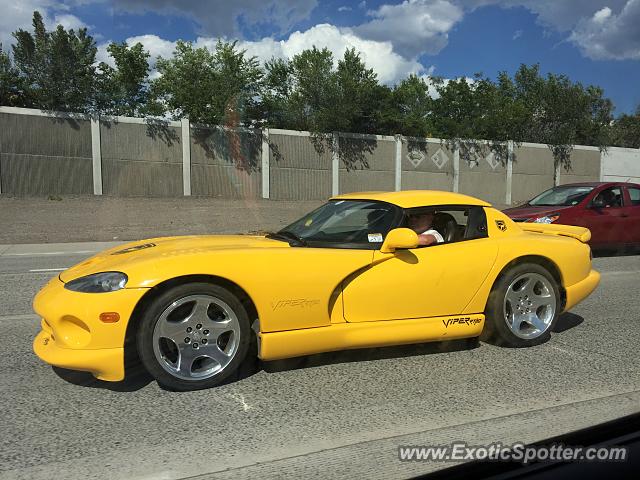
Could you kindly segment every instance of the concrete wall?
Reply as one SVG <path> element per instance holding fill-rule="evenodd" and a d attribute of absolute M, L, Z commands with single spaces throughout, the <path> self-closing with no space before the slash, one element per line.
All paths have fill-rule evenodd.
<path fill-rule="evenodd" d="M 0 112 L 0 191 L 7 194 L 22 195 L 77 194 L 92 194 L 92 169 L 90 121 L 86 119 L 56 118 L 42 116 L 18 115 Z"/>
<path fill-rule="evenodd" d="M 378 138 L 374 135 L 351 135 L 339 134 L 338 139 L 338 146 L 340 154 L 339 181 L 339 193 L 362 192 L 360 191 L 395 190 L 395 138 L 384 137 Z"/>
<path fill-rule="evenodd" d="M 497 205 L 518 204 L 553 186 L 555 167 L 552 155 L 547 145 L 529 144 L 514 145 L 512 163 L 497 161 L 485 143 L 471 159 L 456 153 L 441 140 L 341 133 L 328 136 L 321 141 L 325 151 L 318 151 L 310 133 L 275 129 L 264 131 L 190 125 L 188 121 L 174 122 L 121 117 L 92 119 L 85 115 L 44 112 L 37 110 L 0 107 L 0 193 L 16 195 L 85 194 L 124 196 L 153 196 L 172 197 L 191 195 L 237 199 L 324 200 L 332 194 L 368 190 L 421 189 L 452 190 L 478 197 Z M 640 181 L 640 150 L 613 148 L 602 154 L 594 147 L 575 146 L 570 167 L 557 169 L 559 184 L 601 180 L 619 180 Z"/>
<path fill-rule="evenodd" d="M 523 144 L 514 148 L 514 156 L 512 170 L 512 204 L 518 204 L 531 199 L 538 194 L 549 188 L 554 187 L 554 161 L 551 152 L 546 145 Z"/>
<path fill-rule="evenodd" d="M 287 131 L 269 131 L 270 153 L 270 170 L 269 174 L 270 192 L 270 198 L 278 200 L 308 200 L 325 199 L 332 194 L 332 162 L 331 153 L 327 147 L 324 152 L 319 154 L 314 147 L 310 136 L 284 133 Z"/>
<path fill-rule="evenodd" d="M 402 190 L 417 189 L 429 189 L 451 191 L 453 187 L 454 165 L 454 153 L 438 140 L 428 141 L 421 139 L 403 139 L 401 150 L 401 186 Z"/>
<path fill-rule="evenodd" d="M 602 177 L 604 181 L 618 181 L 640 183 L 640 149 L 621 148 L 615 147 L 610 147 L 602 156 Z"/>
<path fill-rule="evenodd" d="M 600 181 L 601 158 L 600 149 L 593 147 L 576 146 L 571 155 L 571 163 L 569 168 L 562 167 L 560 173 L 560 184 L 587 182 Z"/>
<path fill-rule="evenodd" d="M 465 158 L 460 158 L 459 181 L 459 191 L 484 200 L 490 203 L 500 204 L 504 204 L 506 196 L 506 155 L 502 161 L 487 146 L 481 146 L 479 150 Z"/>
<path fill-rule="evenodd" d="M 191 189 L 192 195 L 199 195 L 229 198 L 259 198 L 261 193 L 261 149 L 262 137 L 260 132 L 248 132 L 217 128 L 191 127 Z"/>
<path fill-rule="evenodd" d="M 112 121 L 100 121 L 103 192 L 106 195 L 137 196 L 182 196 L 182 151 L 179 128 L 158 124 L 135 124 Z"/>

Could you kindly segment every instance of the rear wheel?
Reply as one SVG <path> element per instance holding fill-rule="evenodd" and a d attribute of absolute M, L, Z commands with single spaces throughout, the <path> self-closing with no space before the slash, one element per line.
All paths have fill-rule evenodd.
<path fill-rule="evenodd" d="M 496 283 L 487 302 L 485 327 L 481 336 L 482 340 L 504 346 L 515 347 L 524 347 L 536 345 L 547 341 L 558 316 L 560 304 L 560 297 L 557 282 L 545 268 L 536 264 L 521 264 L 509 269 Z"/>
<path fill-rule="evenodd" d="M 174 287 L 161 294 L 144 314 L 137 335 L 137 345 L 141 360 L 148 371 L 161 385 L 174 390 L 195 390 L 216 386 L 236 372 L 246 357 L 251 337 L 248 315 L 241 302 L 231 292 L 219 286 L 205 283 L 192 283 Z"/>

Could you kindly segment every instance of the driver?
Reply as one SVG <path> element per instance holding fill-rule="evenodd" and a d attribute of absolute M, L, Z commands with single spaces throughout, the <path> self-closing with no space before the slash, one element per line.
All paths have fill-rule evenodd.
<path fill-rule="evenodd" d="M 443 236 L 436 230 L 432 226 L 434 217 L 434 213 L 424 213 L 422 214 L 416 214 L 409 216 L 408 221 L 409 228 L 413 230 L 418 234 L 419 244 L 421 247 L 444 242 Z"/>

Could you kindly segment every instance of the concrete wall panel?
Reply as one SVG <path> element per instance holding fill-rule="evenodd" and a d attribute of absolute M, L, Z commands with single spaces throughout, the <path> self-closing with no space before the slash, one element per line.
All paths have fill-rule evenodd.
<path fill-rule="evenodd" d="M 627 181 L 640 183 L 640 149 L 610 147 L 603 155 L 602 160 L 602 167 L 603 181 Z"/>
<path fill-rule="evenodd" d="M 429 142 L 410 139 L 406 139 L 402 142 L 401 155 L 402 172 L 429 172 L 438 174 L 445 173 L 453 175 L 453 151 L 448 148 L 439 142 Z"/>
<path fill-rule="evenodd" d="M 182 178 L 182 148 L 180 142 L 180 129 L 159 124 L 136 124 L 101 121 L 101 139 L 102 161 L 103 193 L 107 195 L 136 196 L 179 196 L 183 195 Z"/>
<path fill-rule="evenodd" d="M 26 154 L 37 156 L 60 157 L 80 157 L 91 158 L 91 138 L 90 121 L 67 118 L 55 118 L 31 115 L 20 115 L 0 113 L 0 153 Z"/>
<path fill-rule="evenodd" d="M 452 191 L 452 175 L 445 173 L 438 173 L 419 171 L 403 171 L 401 178 L 402 190 L 425 189 L 448 191 Z"/>
<path fill-rule="evenodd" d="M 517 144 L 514 149 L 513 173 L 516 174 L 542 175 L 553 176 L 554 172 L 554 160 L 551 152 L 546 145 L 538 146 L 540 147 L 522 146 L 518 147 Z"/>
<path fill-rule="evenodd" d="M 599 181 L 600 175 L 600 154 L 599 150 L 574 149 L 571 155 L 571 162 L 569 168 L 561 168 L 560 173 L 560 184 Z"/>
<path fill-rule="evenodd" d="M 339 193 L 346 193 L 375 190 L 392 191 L 395 187 L 395 140 L 377 139 L 373 136 L 362 135 L 357 137 L 339 137 L 340 164 L 339 175 Z"/>
<path fill-rule="evenodd" d="M 103 164 L 102 174 L 103 180 L 103 191 L 104 195 L 128 196 L 173 197 L 183 195 L 182 176 L 182 165 L 165 162 L 148 162 L 124 160 L 111 160 Z"/>
<path fill-rule="evenodd" d="M 74 157 L 58 157 L 35 155 L 0 153 L 1 191 L 5 194 L 44 196 L 54 194 L 93 194 L 92 175 L 92 164 L 91 159 Z"/>
<path fill-rule="evenodd" d="M 327 147 L 321 154 L 316 151 L 310 137 L 304 136 L 277 134 L 269 134 L 270 148 L 270 198 L 278 200 L 322 200 L 328 198 L 331 194 L 331 167 L 332 163 L 331 154 Z"/>
<path fill-rule="evenodd" d="M 270 185 L 271 199 L 278 200 L 325 200 L 332 195 L 332 184 L 331 171 L 327 170 L 288 168 L 272 168 L 270 174 Z"/>
<path fill-rule="evenodd" d="M 259 174 L 247 172 L 239 169 L 232 165 L 208 165 L 196 164 L 191 166 L 191 181 L 192 195 L 200 195 L 227 198 L 234 198 L 238 199 L 247 198 L 255 199 L 260 197 L 261 179 Z"/>
<path fill-rule="evenodd" d="M 191 190 L 193 195 L 201 195 L 231 198 L 256 198 L 260 197 L 261 181 L 261 151 L 262 137 L 259 131 L 255 132 L 216 128 L 191 127 Z"/>

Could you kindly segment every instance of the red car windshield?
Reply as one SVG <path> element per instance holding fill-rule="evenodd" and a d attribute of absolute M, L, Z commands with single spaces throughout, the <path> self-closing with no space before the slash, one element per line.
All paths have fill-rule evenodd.
<path fill-rule="evenodd" d="M 534 206 L 569 206 L 576 205 L 582 201 L 593 189 L 595 187 L 589 186 L 557 186 L 542 193 L 529 202 L 529 205 Z"/>

